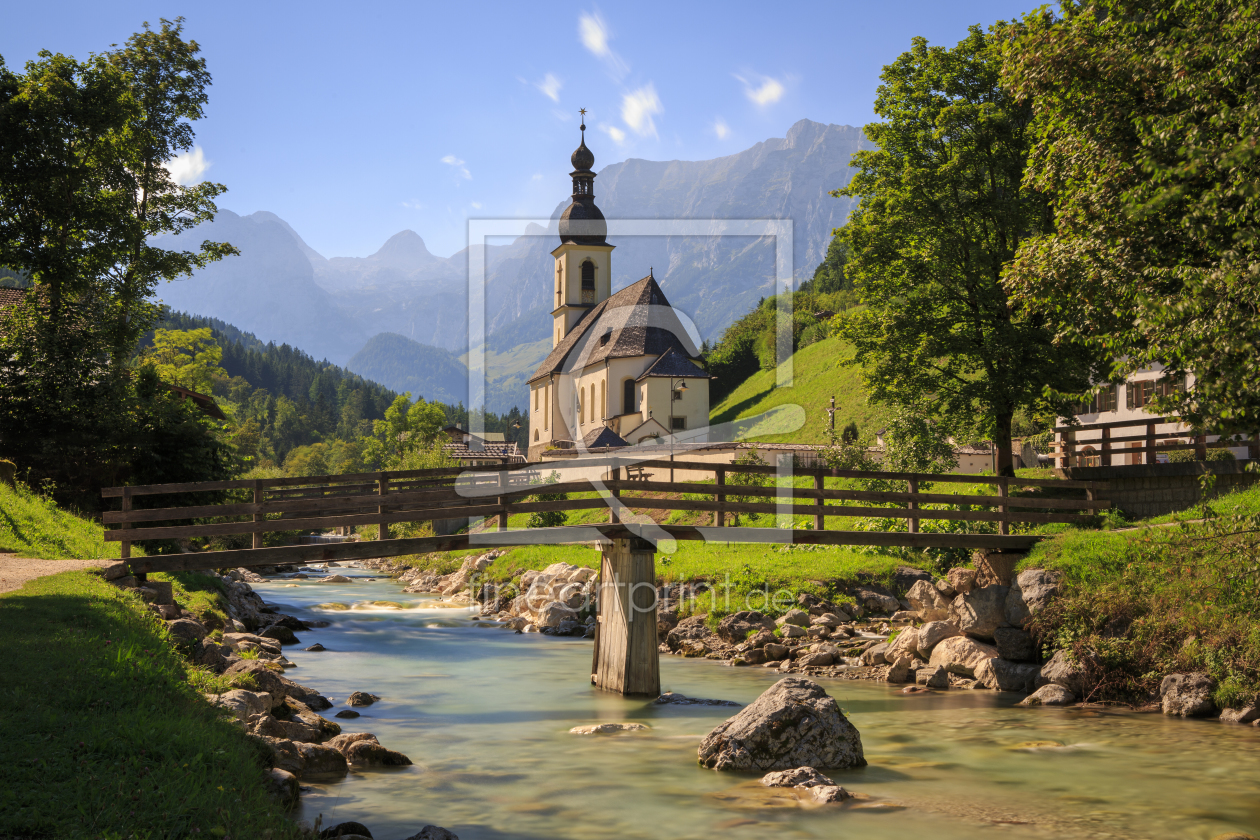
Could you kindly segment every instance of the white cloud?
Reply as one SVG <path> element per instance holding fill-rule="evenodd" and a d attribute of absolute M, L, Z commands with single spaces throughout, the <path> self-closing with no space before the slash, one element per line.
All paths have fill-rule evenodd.
<path fill-rule="evenodd" d="M 472 208 L 477 209 L 482 209 L 482 204 L 476 201 L 472 201 L 471 204 Z"/>
<path fill-rule="evenodd" d="M 532 181 L 541 182 L 544 176 L 540 173 L 535 173 L 531 179 Z"/>
<path fill-rule="evenodd" d="M 780 100 L 785 92 L 784 86 L 780 81 L 770 77 L 761 77 L 759 83 L 755 83 L 739 75 L 735 75 L 736 79 L 744 85 L 746 96 L 757 105 L 763 106 L 774 103 Z"/>
<path fill-rule="evenodd" d="M 470 171 L 465 166 L 465 161 L 459 159 L 453 155 L 449 154 L 440 159 L 442 162 L 456 169 L 463 178 L 468 179 L 472 178 Z"/>
<path fill-rule="evenodd" d="M 597 13 L 582 13 L 579 18 L 579 40 L 594 55 L 604 61 L 608 69 L 617 79 L 621 79 L 628 71 L 628 64 L 609 47 L 610 34 L 606 21 Z"/>
<path fill-rule="evenodd" d="M 656 129 L 652 116 L 663 112 L 663 108 L 652 83 L 649 84 L 623 96 L 621 116 L 624 122 L 640 136 L 656 135 Z"/>
<path fill-rule="evenodd" d="M 402 201 L 402 206 L 409 209 L 418 210 L 424 209 L 424 205 L 418 200 L 411 201 Z"/>
<path fill-rule="evenodd" d="M 571 121 L 573 119 L 573 115 L 571 112 L 562 110 L 557 108 L 552 108 L 551 112 L 556 119 L 565 122 Z"/>
<path fill-rule="evenodd" d="M 626 138 L 626 132 L 616 126 L 600 123 L 599 128 L 609 135 L 609 136 L 618 146 L 623 145 Z"/>
<path fill-rule="evenodd" d="M 730 129 L 727 123 L 720 117 L 715 120 L 713 127 L 713 131 L 719 139 L 725 139 L 730 133 Z"/>
<path fill-rule="evenodd" d="M 535 83 L 535 87 L 554 102 L 559 102 L 559 91 L 563 88 L 563 84 L 553 73 L 547 73 L 542 81 Z"/>
<path fill-rule="evenodd" d="M 167 161 L 166 168 L 175 182 L 181 185 L 189 185 L 201 180 L 201 175 L 210 167 L 211 163 L 205 160 L 203 149 L 199 146 L 195 146 L 191 151 L 182 153 Z"/>

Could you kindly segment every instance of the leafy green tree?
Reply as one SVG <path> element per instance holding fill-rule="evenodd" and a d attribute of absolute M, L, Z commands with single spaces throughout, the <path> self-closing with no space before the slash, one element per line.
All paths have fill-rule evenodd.
<path fill-rule="evenodd" d="M 845 268 L 849 258 L 849 247 L 837 228 L 833 233 L 825 258 L 817 267 L 812 278 L 801 285 L 800 290 L 822 294 L 827 294 L 851 290 L 853 286 L 851 279 L 846 275 Z"/>
<path fill-rule="evenodd" d="M 536 511 L 531 513 L 527 521 L 527 528 L 562 527 L 567 521 L 567 511 L 560 510 L 558 511 Z M 550 502 L 567 500 L 567 494 L 561 493 L 539 493 L 529 496 L 530 502 Z M 534 484 L 550 485 L 559 483 L 560 477 L 558 472 L 552 471 L 546 479 L 533 481 Z"/>
<path fill-rule="evenodd" d="M 363 458 L 366 463 L 380 469 L 395 469 L 409 451 L 428 448 L 435 442 L 438 433 L 446 423 L 446 414 L 440 403 L 429 403 L 420 397 L 413 405 L 410 392 L 399 396 L 386 411 L 383 420 L 374 421 L 372 435 L 363 439 Z"/>
<path fill-rule="evenodd" d="M 1158 399 L 1155 411 L 1178 411 L 1196 425 L 1222 430 L 1254 431 L 1260 418 L 1260 152 L 1260 104 L 1256 69 L 1260 64 L 1260 6 L 1250 0 L 1063 0 L 1059 16 L 1042 9 L 1012 28 L 1003 82 L 1034 116 L 1028 185 L 1051 196 L 1055 226 L 1023 242 L 1007 279 L 1015 299 L 1043 314 L 1055 332 L 1113 360 L 1107 378 L 1115 380 L 1152 364 L 1163 364 L 1172 378 L 1195 373 L 1195 388 Z"/>
<path fill-rule="evenodd" d="M 1007 296 L 1002 274 L 1023 240 L 1049 225 L 1047 198 L 1022 184 L 1030 144 L 1031 108 L 1013 101 L 999 86 L 1000 38 L 974 27 L 955 48 L 930 47 L 922 38 L 883 71 L 874 110 L 883 119 L 864 128 L 877 149 L 855 153 L 851 164 L 859 169 L 849 186 L 832 194 L 859 198 L 861 203 L 839 235 L 852 254 L 845 267 L 866 306 L 837 319 L 839 334 L 852 342 L 872 400 L 899 406 L 931 405 L 937 429 L 962 439 L 991 438 L 997 443 L 999 474 L 1012 474 L 1011 422 L 1018 409 L 1043 402 L 1045 385 L 1064 390 L 1085 388 L 1092 372 L 1087 352 L 1057 346 L 1054 333 Z"/>
<path fill-rule="evenodd" d="M 210 393 L 215 377 L 226 377 L 226 373 L 221 366 L 222 350 L 212 336 L 209 327 L 195 330 L 183 331 L 158 329 L 155 333 L 153 346 L 143 355 L 145 360 L 152 363 L 160 379 L 169 384 L 182 386 L 203 393 Z"/>

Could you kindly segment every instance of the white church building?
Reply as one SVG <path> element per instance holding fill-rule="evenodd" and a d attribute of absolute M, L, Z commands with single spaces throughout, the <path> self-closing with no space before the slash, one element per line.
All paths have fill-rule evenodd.
<path fill-rule="evenodd" d="M 584 143 L 584 123 L 581 143 L 571 156 L 572 202 L 559 219 L 560 244 L 554 250 L 552 350 L 530 379 L 530 421 L 529 460 L 536 461 L 549 449 L 586 449 L 669 442 L 672 438 L 704 443 L 709 413 L 709 374 L 696 364 L 700 353 L 652 274 L 612 294 L 612 246 L 607 242 L 607 223 L 593 199 L 594 156 Z"/>

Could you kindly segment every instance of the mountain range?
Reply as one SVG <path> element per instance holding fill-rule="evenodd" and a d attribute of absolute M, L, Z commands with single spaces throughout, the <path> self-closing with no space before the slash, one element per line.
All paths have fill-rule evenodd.
<path fill-rule="evenodd" d="M 463 357 L 468 352 L 467 248 L 445 259 L 430 253 L 419 234 L 407 229 L 392 236 L 371 257 L 323 257 L 280 217 L 264 210 L 244 217 L 222 209 L 214 221 L 200 226 L 166 247 L 207 239 L 230 242 L 241 252 L 160 289 L 161 300 L 174 309 L 219 318 L 268 340 L 294 345 L 318 358 L 322 356 L 393 389 L 444 401 L 467 400 L 467 376 Z M 600 169 L 595 184 L 596 202 L 608 219 L 791 219 L 795 279 L 807 279 L 824 256 L 833 229 L 844 222 L 854 203 L 828 194 L 850 181 L 850 155 L 869 146 L 860 129 L 800 120 L 781 138 L 769 139 L 736 154 L 707 161 L 648 161 L 634 158 Z M 618 247 L 613 256 L 613 291 L 653 273 L 674 307 L 692 318 L 704 338 L 716 339 L 729 324 L 774 290 L 775 241 L 767 237 L 608 237 Z M 485 300 L 488 409 L 499 412 L 525 403 L 524 379 L 550 348 L 550 302 L 556 220 L 570 199 L 560 200 L 546 229 L 538 225 L 507 245 L 487 245 Z"/>

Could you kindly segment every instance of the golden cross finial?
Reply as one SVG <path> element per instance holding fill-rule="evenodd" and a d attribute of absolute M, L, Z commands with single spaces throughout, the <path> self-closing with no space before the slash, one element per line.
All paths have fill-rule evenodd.
<path fill-rule="evenodd" d="M 581 108 L 580 110 L 580 114 L 584 122 L 584 117 L 587 112 L 586 108 Z"/>

